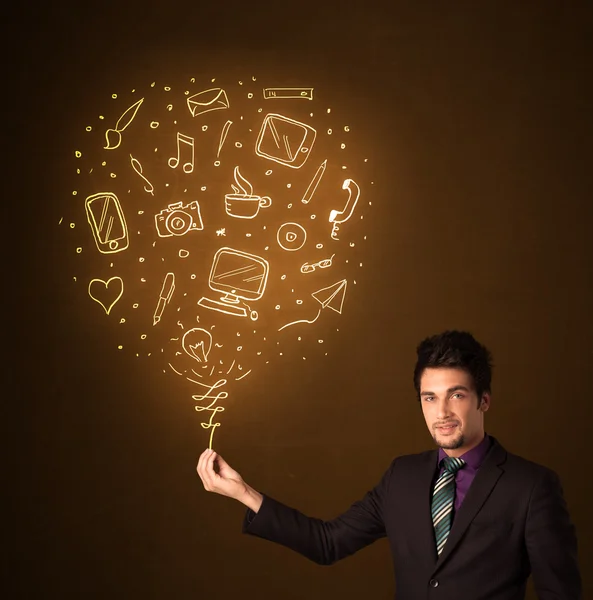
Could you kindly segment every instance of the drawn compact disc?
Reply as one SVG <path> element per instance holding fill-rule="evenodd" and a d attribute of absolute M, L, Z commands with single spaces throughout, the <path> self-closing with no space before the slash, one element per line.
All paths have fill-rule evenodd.
<path fill-rule="evenodd" d="M 281 248 L 288 251 L 296 251 L 303 247 L 306 241 L 307 235 L 306 230 L 300 225 L 296 223 L 285 223 L 278 229 L 277 236 L 277 241 Z"/>

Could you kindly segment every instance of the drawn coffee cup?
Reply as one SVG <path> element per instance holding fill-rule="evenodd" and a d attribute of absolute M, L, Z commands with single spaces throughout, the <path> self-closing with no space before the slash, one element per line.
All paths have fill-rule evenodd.
<path fill-rule="evenodd" d="M 227 214 L 232 217 L 247 219 L 255 218 L 259 214 L 259 209 L 269 207 L 272 203 L 271 198 L 264 196 L 241 194 L 225 194 L 225 209 Z"/>

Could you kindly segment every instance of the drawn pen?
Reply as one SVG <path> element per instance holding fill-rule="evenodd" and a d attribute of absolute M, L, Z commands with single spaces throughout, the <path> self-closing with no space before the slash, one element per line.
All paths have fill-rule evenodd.
<path fill-rule="evenodd" d="M 169 272 L 165 277 L 159 296 L 159 298 L 153 319 L 153 326 L 157 324 L 161 319 L 164 310 L 166 305 L 170 300 L 175 288 L 175 277 L 173 273 Z"/>
<path fill-rule="evenodd" d="M 317 170 L 306 191 L 301 201 L 305 204 L 309 203 L 312 197 L 315 192 L 320 181 L 324 174 L 326 168 L 327 160 L 326 158 L 321 164 Z"/>

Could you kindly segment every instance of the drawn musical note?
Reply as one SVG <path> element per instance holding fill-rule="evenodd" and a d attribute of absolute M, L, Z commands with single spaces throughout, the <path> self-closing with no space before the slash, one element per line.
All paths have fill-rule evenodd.
<path fill-rule="evenodd" d="M 142 164 L 130 154 L 130 158 L 132 167 L 136 172 L 150 187 L 144 186 L 144 190 L 154 196 L 154 187 L 143 174 Z"/>
<path fill-rule="evenodd" d="M 175 168 L 180 164 L 182 148 L 186 148 L 188 145 L 191 150 L 191 161 L 184 162 L 183 166 L 183 170 L 185 173 L 189 173 L 193 172 L 194 166 L 194 138 L 177 132 L 177 156 L 169 158 L 168 163 L 171 168 Z M 185 144 L 185 146 L 181 146 L 180 144 Z"/>

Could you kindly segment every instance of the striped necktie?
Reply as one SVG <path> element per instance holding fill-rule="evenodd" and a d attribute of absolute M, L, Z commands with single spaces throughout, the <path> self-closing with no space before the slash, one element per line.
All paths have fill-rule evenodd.
<path fill-rule="evenodd" d="M 440 554 L 447 540 L 451 527 L 451 518 L 455 494 L 455 473 L 466 464 L 462 459 L 451 457 L 444 457 L 441 462 L 445 469 L 436 482 L 433 493 L 431 510 L 437 549 L 437 554 Z"/>

